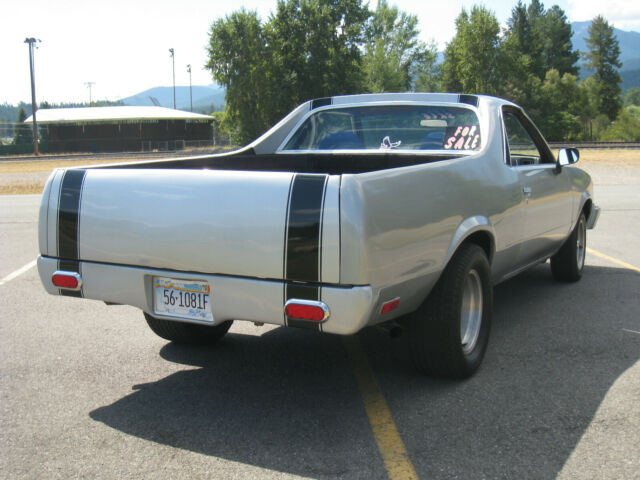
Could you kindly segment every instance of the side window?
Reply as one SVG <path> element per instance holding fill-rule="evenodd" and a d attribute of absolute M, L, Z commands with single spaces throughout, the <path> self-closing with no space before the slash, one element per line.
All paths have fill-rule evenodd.
<path fill-rule="evenodd" d="M 511 163 L 512 166 L 529 165 L 534 165 L 542 163 L 543 156 L 529 133 L 516 115 L 510 112 L 503 112 L 504 124 L 507 137 L 507 146 Z"/>

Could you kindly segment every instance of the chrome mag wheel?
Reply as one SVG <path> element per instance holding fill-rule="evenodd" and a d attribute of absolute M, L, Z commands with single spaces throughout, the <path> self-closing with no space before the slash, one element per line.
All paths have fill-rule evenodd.
<path fill-rule="evenodd" d="M 581 271 L 584 265 L 585 258 L 586 244 L 586 222 L 583 216 L 581 216 L 578 226 L 576 242 L 576 257 L 578 270 Z"/>
<path fill-rule="evenodd" d="M 483 310 L 483 301 L 482 282 L 477 271 L 474 269 L 469 271 L 465 280 L 460 315 L 460 333 L 462 349 L 465 354 L 469 354 L 474 349 L 478 339 L 482 322 Z"/>

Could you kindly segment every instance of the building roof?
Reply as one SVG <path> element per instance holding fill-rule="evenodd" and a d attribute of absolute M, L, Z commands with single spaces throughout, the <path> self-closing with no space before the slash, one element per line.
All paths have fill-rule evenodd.
<path fill-rule="evenodd" d="M 39 124 L 66 123 L 72 124 L 91 123 L 116 122 L 129 121 L 180 120 L 211 121 L 213 117 L 206 115 L 189 112 L 156 106 L 110 106 L 105 107 L 66 108 L 44 109 L 37 109 L 37 120 Z M 24 123 L 32 122 L 32 116 L 28 116 Z"/>

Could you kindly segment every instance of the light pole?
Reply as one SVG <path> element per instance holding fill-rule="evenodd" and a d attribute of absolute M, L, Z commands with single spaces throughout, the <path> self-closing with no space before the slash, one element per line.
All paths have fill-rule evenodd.
<path fill-rule="evenodd" d="M 91 106 L 92 100 L 92 94 L 91 96 L 92 90 L 92 86 L 95 85 L 95 82 L 85 82 L 85 86 L 88 88 L 89 92 L 89 106 Z"/>
<path fill-rule="evenodd" d="M 176 100 L 175 79 L 175 55 L 174 50 L 175 49 L 171 48 L 169 50 L 171 58 L 172 58 L 173 70 L 173 97 L 174 109 L 176 109 Z"/>
<path fill-rule="evenodd" d="M 27 37 L 24 42 L 29 45 L 29 60 L 30 64 L 31 84 L 32 108 L 33 131 L 34 155 L 39 156 L 38 141 L 38 131 L 37 127 L 36 114 L 37 106 L 35 96 L 35 89 L 34 66 L 34 58 L 33 51 L 35 47 L 35 43 L 41 41 L 32 37 Z"/>
<path fill-rule="evenodd" d="M 193 111 L 192 98 L 192 87 L 191 68 L 191 64 L 188 64 L 187 66 L 187 70 L 189 74 L 189 83 L 190 103 L 190 109 L 191 113 Z"/>

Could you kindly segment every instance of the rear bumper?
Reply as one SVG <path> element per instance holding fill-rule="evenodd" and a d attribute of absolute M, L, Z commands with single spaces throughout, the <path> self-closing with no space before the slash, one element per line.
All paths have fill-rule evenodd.
<path fill-rule="evenodd" d="M 228 320 L 242 320 L 280 325 L 285 325 L 284 310 L 284 294 L 285 282 L 196 273 L 190 273 L 88 262 L 80 262 L 80 271 L 83 282 L 80 293 L 82 297 L 106 302 L 133 306 L 159 318 L 171 320 L 177 319 L 155 314 L 153 306 L 153 276 L 160 276 L 192 280 L 200 280 L 207 281 L 211 287 L 211 308 L 215 325 Z M 347 335 L 355 333 L 367 325 L 378 302 L 377 295 L 370 286 L 340 287 L 323 285 L 320 289 L 321 300 L 329 306 L 331 316 L 318 327 L 323 332 Z M 38 269 L 41 280 L 47 292 L 54 295 L 60 295 L 60 290 L 51 282 L 52 274 L 58 270 L 58 259 L 40 256 L 38 260 Z"/>

